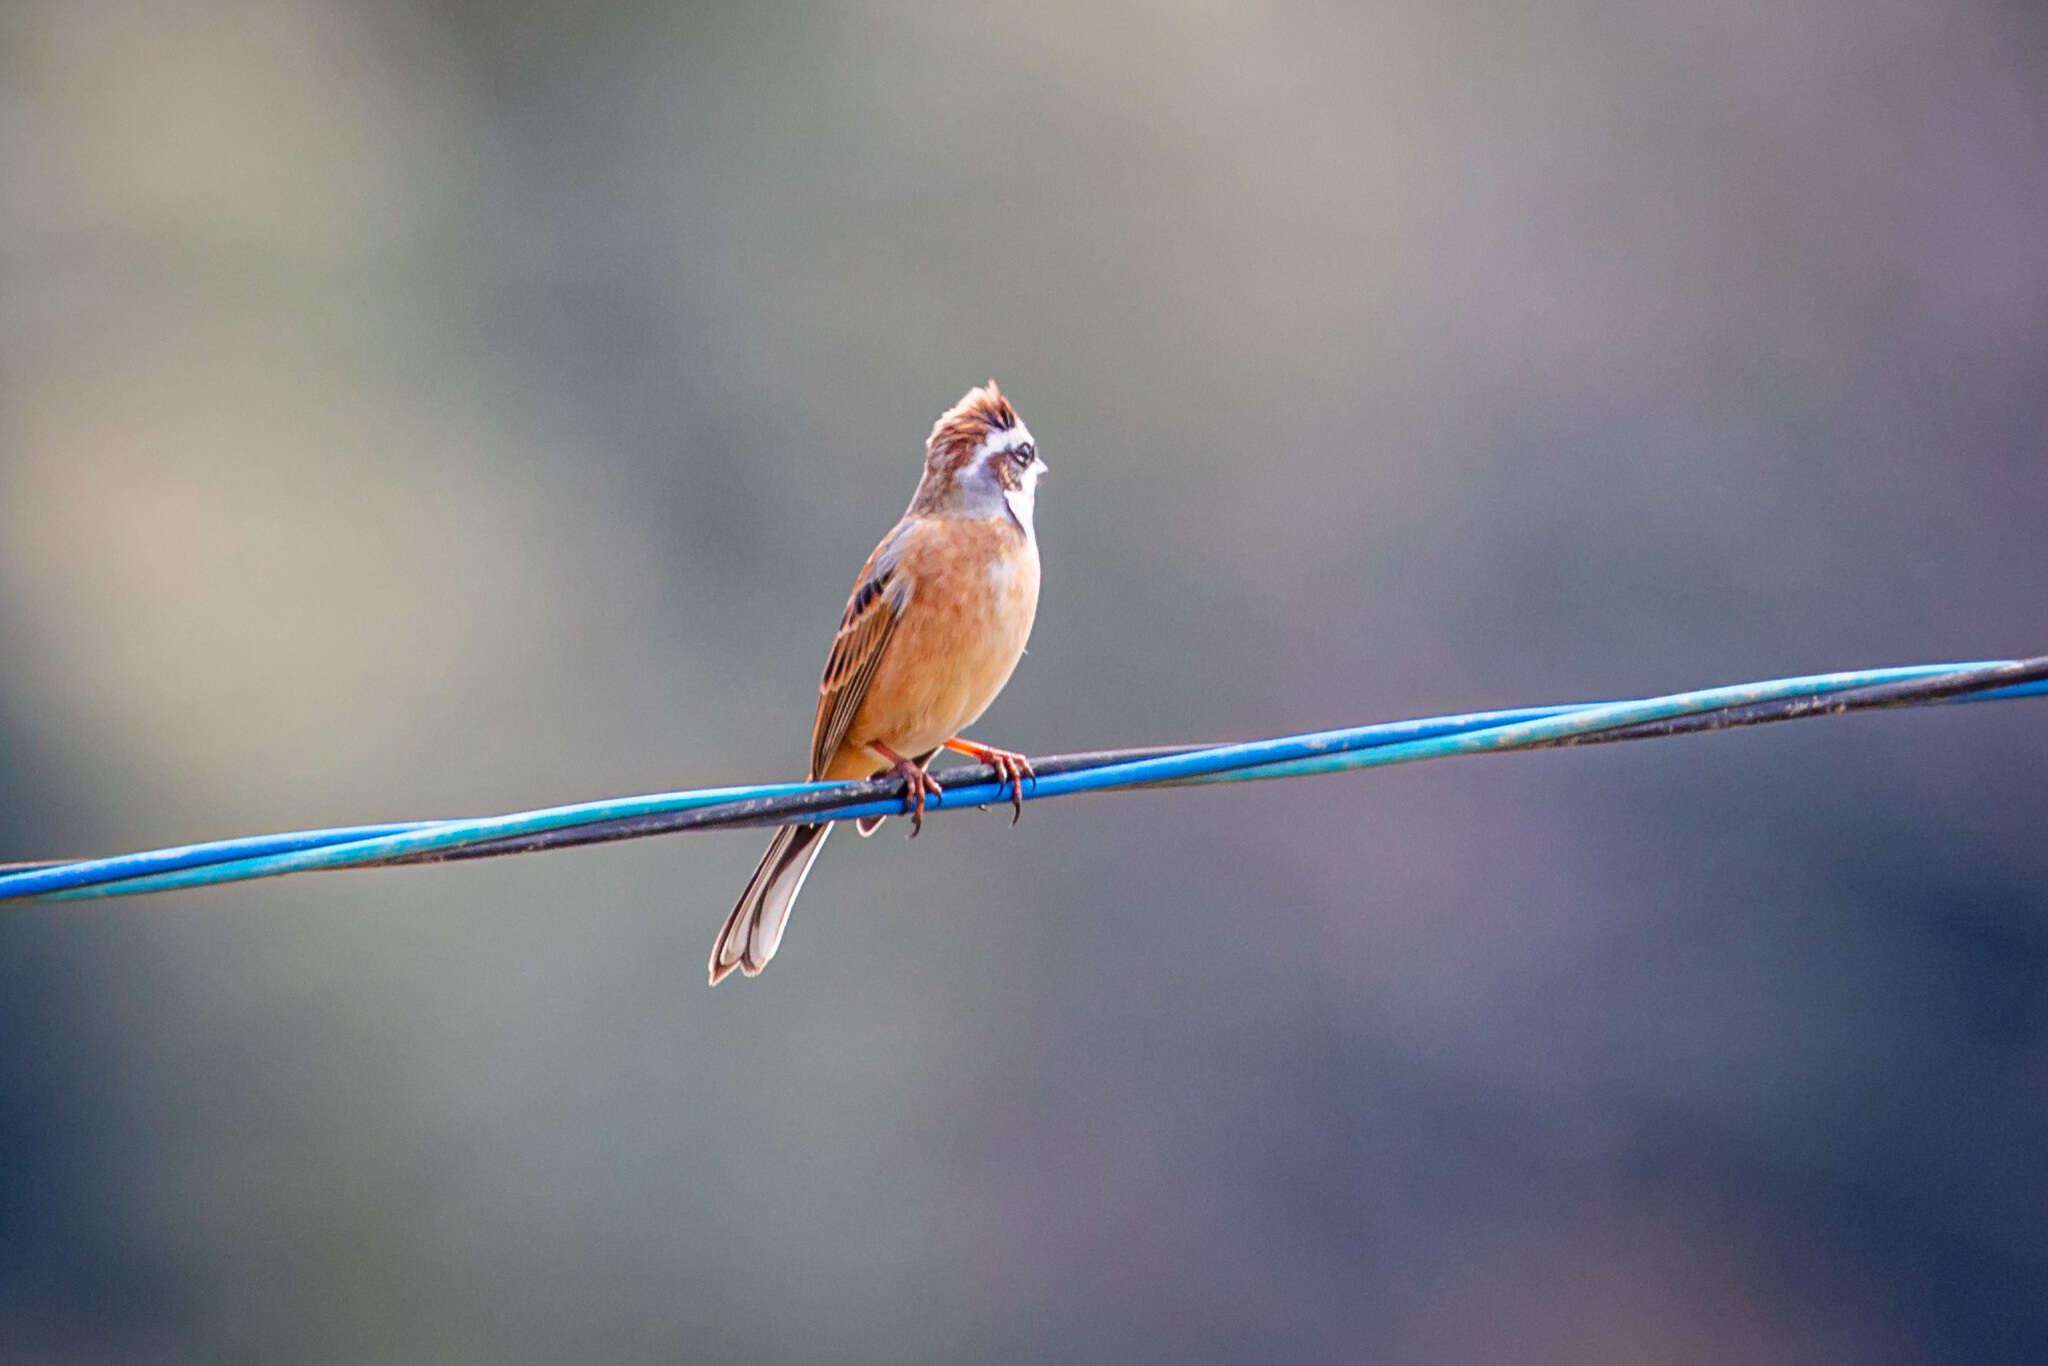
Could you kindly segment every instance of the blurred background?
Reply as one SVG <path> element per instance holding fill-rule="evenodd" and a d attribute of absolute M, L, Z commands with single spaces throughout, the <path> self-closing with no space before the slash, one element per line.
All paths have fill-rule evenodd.
<path fill-rule="evenodd" d="M 1638 694 L 1823 669 L 2040 653 L 2048 634 L 2048 14 L 2021 0 L 1304 5 L 519 5 L 13 1 L 0 19 L 0 859 L 103 852 L 306 825 L 457 814 L 802 773 L 816 673 L 854 571 L 909 498 L 930 420 L 974 381 L 999 377 L 1052 464 L 1038 510 L 1046 582 L 1032 651 L 977 735 L 1032 752 L 1259 735 L 1445 711 Z M 708 991 L 703 959 L 765 840 L 753 832 L 0 914 L 0 1357 L 25 1362 L 1028 1361 L 2022 1362 L 2048 1357 L 2048 708 L 2016 702 L 1242 788 L 1070 799 L 830 847 L 771 972 Z"/>

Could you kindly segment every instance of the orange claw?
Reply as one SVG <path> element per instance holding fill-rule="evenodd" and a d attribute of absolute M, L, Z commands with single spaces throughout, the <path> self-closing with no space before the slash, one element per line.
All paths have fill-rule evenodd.
<path fill-rule="evenodd" d="M 1024 778 L 1036 778 L 1029 760 L 1024 754 L 983 745 L 960 737 L 944 741 L 944 748 L 966 755 L 991 766 L 996 770 L 1000 784 L 1009 786 L 1012 791 L 1014 826 L 1021 817 L 1023 798 L 1022 791 Z"/>
<path fill-rule="evenodd" d="M 871 742 L 867 747 L 891 762 L 895 771 L 903 777 L 907 785 L 905 811 L 912 819 L 911 838 L 920 832 L 928 794 L 942 794 L 944 790 L 940 782 L 913 760 L 878 742 Z"/>

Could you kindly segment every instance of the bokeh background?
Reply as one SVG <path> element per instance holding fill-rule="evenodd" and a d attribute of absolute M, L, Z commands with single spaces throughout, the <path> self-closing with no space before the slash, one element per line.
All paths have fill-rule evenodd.
<path fill-rule="evenodd" d="M 9 4 L 0 16 L 0 858 L 89 853 L 303 825 L 451 814 L 801 773 L 815 673 L 853 571 L 908 498 L 929 421 L 970 383 L 999 376 L 1043 441 L 1045 589 L 1033 649 L 979 734 L 1033 752 L 1262 734 L 1459 709 L 1635 694 L 1815 670 L 2048 649 L 2048 13 L 2024 0 L 1088 5 Z M 1019 1361 L 2036 1362 L 2048 1355 L 2048 715 L 2035 703 L 1925 711 L 1229 790 L 1085 798 L 931 823 L 922 839 L 835 840 L 768 975 L 707 991 L 704 954 L 764 841 L 749 832 L 0 915 L 0 1357 L 27 1362 Z"/>

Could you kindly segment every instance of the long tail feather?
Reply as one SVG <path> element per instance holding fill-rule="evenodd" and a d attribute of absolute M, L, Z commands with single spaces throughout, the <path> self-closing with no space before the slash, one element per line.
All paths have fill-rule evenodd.
<path fill-rule="evenodd" d="M 709 980 L 714 987 L 737 967 L 745 976 L 757 975 L 775 954 L 786 927 L 790 909 L 833 825 L 829 823 L 786 826 L 778 831 L 746 889 L 725 922 L 709 959 Z"/>

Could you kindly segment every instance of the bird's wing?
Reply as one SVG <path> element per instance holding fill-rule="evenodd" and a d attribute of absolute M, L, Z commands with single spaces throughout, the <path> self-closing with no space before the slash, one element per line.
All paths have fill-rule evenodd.
<path fill-rule="evenodd" d="M 811 776 L 820 776 L 841 744 L 866 695 L 909 596 L 909 583 L 896 573 L 898 550 L 909 527 L 908 521 L 893 531 L 876 549 L 864 567 L 850 597 L 823 673 L 812 739 Z"/>

